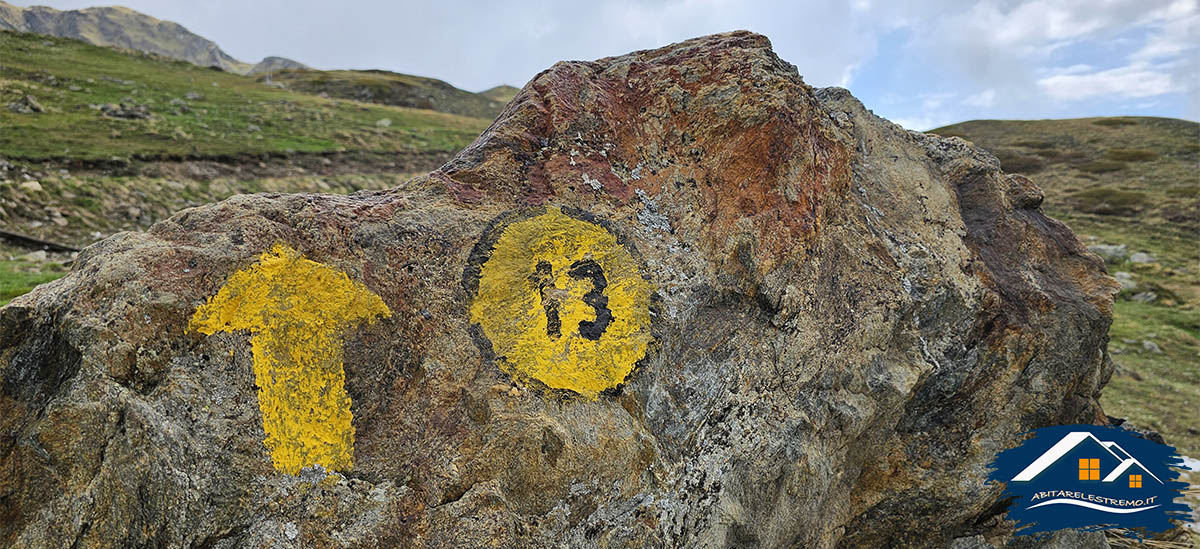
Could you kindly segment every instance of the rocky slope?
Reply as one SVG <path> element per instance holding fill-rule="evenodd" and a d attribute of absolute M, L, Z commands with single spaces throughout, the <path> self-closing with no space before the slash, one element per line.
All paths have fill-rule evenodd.
<path fill-rule="evenodd" d="M 202 66 L 211 66 L 241 74 L 263 72 L 257 65 L 240 61 L 227 54 L 213 42 L 191 32 L 183 26 L 173 22 L 160 20 L 124 7 L 100 7 L 62 11 L 43 6 L 33 6 L 24 8 L 0 1 L 0 29 L 35 33 L 83 40 L 92 44 L 157 54 L 190 62 Z M 274 66 L 280 65 L 280 59 L 292 67 L 304 67 L 300 63 L 282 58 L 268 57 L 262 63 Z"/>
<path fill-rule="evenodd" d="M 487 132 L 443 167 L 394 190 L 341 196 L 262 194 L 186 210 L 142 233 L 123 233 L 84 250 L 70 274 L 0 308 L 0 495 L 0 544 L 110 546 L 781 547 L 986 545 L 1009 540 L 997 486 L 984 484 L 987 461 L 1031 427 L 1104 420 L 1096 398 L 1112 370 L 1104 347 L 1117 283 L 1066 227 L 1041 213 L 1042 192 L 1026 178 L 1002 174 L 995 158 L 958 139 L 911 133 L 873 115 L 843 89 L 810 89 L 762 36 L 738 31 L 592 62 L 559 63 L 530 82 Z"/>
<path fill-rule="evenodd" d="M 996 154 L 1005 171 L 1034 175 L 1058 209 L 1077 214 L 1092 214 L 1116 223 L 1127 223 L 1132 217 L 1138 225 L 1200 237 L 1200 178 L 1195 171 L 1200 158 L 1200 123 L 1178 119 L 1147 117 L 1109 117 L 1056 120 L 1007 121 L 999 120 L 978 120 L 959 123 L 931 131 L 944 136 L 960 136 Z"/>
<path fill-rule="evenodd" d="M 266 73 L 271 73 L 283 70 L 304 70 L 310 68 L 301 63 L 287 58 L 275 56 L 270 56 L 265 58 L 250 69 L 246 74 L 249 75 L 256 75 Z"/>

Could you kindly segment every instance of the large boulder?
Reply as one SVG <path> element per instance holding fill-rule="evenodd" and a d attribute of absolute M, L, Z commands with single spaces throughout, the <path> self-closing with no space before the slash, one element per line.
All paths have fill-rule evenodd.
<path fill-rule="evenodd" d="M 1041 191 L 1026 178 L 1001 173 L 997 159 L 962 140 L 910 132 L 874 115 L 842 88 L 813 89 L 756 34 L 735 31 L 593 62 L 562 62 L 535 77 L 479 139 L 442 168 L 394 190 L 342 196 L 259 194 L 186 210 L 142 233 L 122 233 L 83 250 L 70 274 L 0 308 L 0 544 L 21 546 L 714 547 L 945 546 L 955 539 L 1005 540 L 1001 486 L 985 484 L 988 462 L 1032 427 L 1104 421 L 1096 397 L 1112 371 L 1105 349 L 1116 283 L 1069 229 L 1040 211 Z"/>

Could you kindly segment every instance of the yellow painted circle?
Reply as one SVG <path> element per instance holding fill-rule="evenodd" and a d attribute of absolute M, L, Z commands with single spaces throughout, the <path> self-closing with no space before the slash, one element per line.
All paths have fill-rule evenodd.
<path fill-rule="evenodd" d="M 652 339 L 650 327 L 651 285 L 641 277 L 636 260 L 611 232 L 599 224 L 569 216 L 557 208 L 548 208 L 545 213 L 502 226 L 489 255 L 479 268 L 478 288 L 470 310 L 471 322 L 478 325 L 491 344 L 500 366 L 519 379 L 533 378 L 550 388 L 570 390 L 593 399 L 601 392 L 622 383 L 645 353 Z"/>

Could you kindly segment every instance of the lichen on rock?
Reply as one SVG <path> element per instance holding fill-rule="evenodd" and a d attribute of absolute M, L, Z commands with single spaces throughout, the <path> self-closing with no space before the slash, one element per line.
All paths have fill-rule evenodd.
<path fill-rule="evenodd" d="M 986 484 L 987 463 L 1027 430 L 1051 424 L 1104 421 L 1096 397 L 1113 369 L 1105 351 L 1115 283 L 1069 229 L 1040 211 L 1040 193 L 1028 179 L 1002 174 L 995 158 L 961 140 L 909 132 L 870 113 L 844 89 L 811 89 L 760 35 L 734 31 L 592 62 L 559 62 L 526 85 L 492 127 L 442 168 L 393 190 L 344 196 L 259 194 L 183 211 L 143 233 L 122 233 L 82 251 L 71 274 L 0 308 L 0 545 L 237 547 L 299 542 L 306 546 L 699 547 L 945 546 L 952 540 L 1007 540 L 999 486 Z M 472 254 L 511 212 L 550 211 L 580 211 L 620 242 L 649 291 L 644 355 L 607 390 L 574 391 L 517 375 L 472 315 Z M 264 438 L 250 333 L 188 331 L 188 320 L 237 272 L 252 264 L 281 242 L 376 294 L 391 315 L 341 332 L 342 360 L 353 420 L 355 457 L 349 470 L 302 469 L 297 477 L 276 471 Z M 559 333 L 600 333 L 602 309 L 620 321 L 610 265 L 573 256 L 548 263 L 547 278 L 525 282 L 537 325 L 552 336 L 548 303 L 557 307 Z"/>

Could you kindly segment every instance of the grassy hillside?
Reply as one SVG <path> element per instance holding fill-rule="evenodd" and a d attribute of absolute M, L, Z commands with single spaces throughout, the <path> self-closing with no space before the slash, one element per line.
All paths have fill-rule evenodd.
<path fill-rule="evenodd" d="M 501 102 L 506 104 L 513 99 L 520 90 L 519 88 L 507 85 L 500 85 L 478 93 L 478 94 L 493 100 Z"/>
<path fill-rule="evenodd" d="M 0 135 L 0 157 L 11 159 L 108 159 L 112 157 L 204 157 L 289 152 L 366 151 L 387 152 L 457 151 L 467 144 L 483 130 L 490 121 L 430 111 L 328 99 L 264 85 L 250 78 L 145 54 L 131 54 L 67 39 L 4 31 L 0 33 Z"/>
<path fill-rule="evenodd" d="M 1065 212 L 1097 215 L 1110 220 L 1133 219 L 1140 225 L 1158 226 L 1200 234 L 1200 185 L 1197 181 L 1197 165 L 1200 160 L 1200 124 L 1178 119 L 1138 117 L 1016 121 L 971 121 L 936 129 L 932 133 L 961 136 L 989 150 L 999 158 L 1005 171 L 1032 175 L 1047 193 L 1049 206 Z"/>
<path fill-rule="evenodd" d="M 63 254 L 45 255 L 0 244 L 0 306 L 6 304 L 14 298 L 32 290 L 34 286 L 57 279 L 65 275 L 68 270 L 67 265 L 71 259 L 70 255 Z"/>
<path fill-rule="evenodd" d="M 1185 454 L 1200 458 L 1200 169 L 1200 124 L 1177 119 L 1121 117 L 1030 121 L 971 121 L 934 130 L 930 133 L 961 136 L 995 153 L 1006 171 L 1028 174 L 1046 193 L 1044 208 L 1053 216 L 1068 223 L 1089 245 L 1125 246 L 1124 253 L 1106 253 L 1109 273 L 1125 279 L 1127 288 L 1117 297 L 1109 347 L 1118 370 L 1104 391 L 1102 403 L 1107 413 L 1158 431 Z"/>
<path fill-rule="evenodd" d="M 0 184 L 0 228 L 65 244 L 80 247 L 121 230 L 144 230 L 153 223 L 185 208 L 215 202 L 237 194 L 261 192 L 314 192 L 344 194 L 362 190 L 376 190 L 402 187 L 419 172 L 405 171 L 405 167 L 387 164 L 349 166 L 350 160 L 334 163 L 327 158 L 293 158 L 282 163 L 228 167 L 223 173 L 191 174 L 185 172 L 199 170 L 212 170 L 213 163 L 175 163 L 153 166 L 135 175 L 92 173 L 41 173 L 37 190 L 23 189 L 18 183 Z M 0 306 L 40 284 L 67 274 L 74 254 L 68 253 L 36 251 L 11 245 L 0 239 Z M 18 215 L 5 215 L 5 211 L 22 212 Z"/>
<path fill-rule="evenodd" d="M 291 90 L 380 104 L 425 109 L 466 116 L 493 119 L 498 115 L 508 100 L 496 98 L 459 89 L 441 80 L 378 70 L 355 71 L 351 70 L 320 71 L 316 70 L 283 70 L 269 75 L 272 81 Z"/>
<path fill-rule="evenodd" d="M 251 192 L 348 192 L 396 187 L 415 173 L 431 170 L 473 140 L 491 121 L 431 111 L 326 98 L 282 89 L 242 76 L 153 55 L 119 51 L 74 40 L 0 30 L 0 230 L 79 247 L 120 230 L 140 230 L 181 209 Z M 44 254 L 0 242 L 0 305 L 41 283 L 64 275 L 72 259 L 69 253 Z"/>

